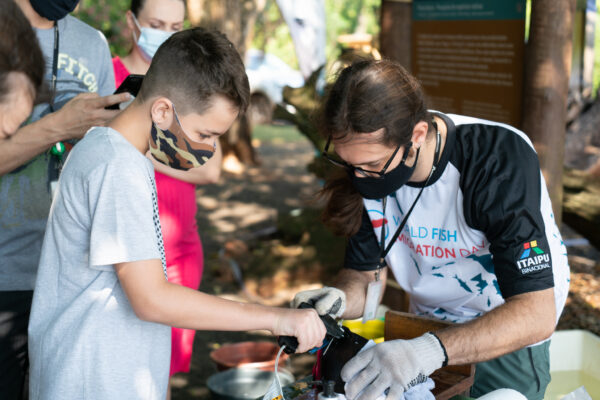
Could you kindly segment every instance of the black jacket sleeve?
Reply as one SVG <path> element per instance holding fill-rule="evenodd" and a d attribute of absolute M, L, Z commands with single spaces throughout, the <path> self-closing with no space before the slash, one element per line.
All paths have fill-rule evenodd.
<path fill-rule="evenodd" d="M 380 249 L 369 217 L 367 211 L 363 208 L 361 227 L 356 234 L 349 238 L 346 248 L 344 266 L 346 268 L 364 271 L 368 271 L 377 269 L 377 264 L 379 260 Z"/>
<path fill-rule="evenodd" d="M 515 132 L 500 126 L 474 124 L 460 127 L 459 131 L 468 130 L 468 135 L 457 134 L 457 140 L 462 142 L 458 152 L 464 152 L 457 156 L 461 177 L 460 185 L 463 192 L 463 203 L 466 222 L 472 227 L 483 232 L 489 241 L 495 272 L 502 295 L 506 298 L 514 295 L 553 287 L 552 262 L 541 211 L 541 196 L 543 185 L 537 154 L 527 142 Z"/>

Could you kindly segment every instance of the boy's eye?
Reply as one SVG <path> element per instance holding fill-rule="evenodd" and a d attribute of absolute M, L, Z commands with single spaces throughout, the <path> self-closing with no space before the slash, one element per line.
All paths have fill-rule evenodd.
<path fill-rule="evenodd" d="M 194 136 L 194 139 L 197 141 L 205 141 L 211 138 L 212 136 L 212 135 L 196 132 Z"/>

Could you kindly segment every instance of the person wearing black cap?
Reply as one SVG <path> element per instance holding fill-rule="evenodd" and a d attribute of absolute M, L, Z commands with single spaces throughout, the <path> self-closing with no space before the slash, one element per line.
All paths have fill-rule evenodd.
<path fill-rule="evenodd" d="M 0 266 L 0 398 L 9 400 L 27 397 L 26 383 L 28 366 L 27 341 L 27 327 L 42 242 L 54 187 L 68 148 L 76 139 L 81 138 L 91 126 L 104 124 L 119 112 L 103 109 L 108 105 L 126 100 L 129 95 L 107 96 L 114 91 L 114 79 L 110 53 L 105 39 L 100 32 L 68 15 L 77 5 L 76 0 L 16 0 L 15 2 L 33 27 L 43 54 L 37 62 L 42 70 L 41 74 L 49 91 L 47 102 L 35 106 L 25 125 L 0 139 Z M 7 0 L 0 0 L 0 9 L 5 12 Z M 28 54 L 35 54 L 33 47 Z"/>

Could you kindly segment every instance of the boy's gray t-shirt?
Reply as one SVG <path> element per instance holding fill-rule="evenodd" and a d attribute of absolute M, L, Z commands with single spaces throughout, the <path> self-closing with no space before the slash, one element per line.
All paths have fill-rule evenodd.
<path fill-rule="evenodd" d="M 157 210 L 153 168 L 151 162 L 114 129 L 97 127 L 91 129 L 71 153 L 62 172 L 57 193 L 51 208 L 39 266 L 29 327 L 30 377 L 30 399 L 165 399 L 170 359 L 170 327 L 140 320 L 135 314 L 120 284 L 114 268 L 115 263 L 162 258 L 163 249 Z"/>

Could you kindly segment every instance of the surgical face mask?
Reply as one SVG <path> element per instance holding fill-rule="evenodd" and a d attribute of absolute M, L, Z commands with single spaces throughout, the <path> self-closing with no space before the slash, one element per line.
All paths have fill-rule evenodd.
<path fill-rule="evenodd" d="M 216 147 L 216 142 L 212 145 L 195 142 L 187 139 L 187 136 L 183 130 L 174 107 L 174 120 L 170 128 L 166 130 L 162 130 L 154 123 L 152 124 L 151 135 L 149 142 L 149 149 L 152 156 L 158 161 L 172 168 L 180 170 L 188 170 L 202 165 L 208 161 L 214 154 Z"/>
<path fill-rule="evenodd" d="M 405 148 L 402 160 L 397 167 L 383 175 L 374 177 L 368 176 L 358 176 L 353 172 L 349 172 L 352 183 L 356 190 L 366 199 L 381 199 L 395 192 L 408 182 L 414 172 L 417 164 L 419 153 L 417 148 L 415 160 L 412 167 L 406 166 L 406 161 L 412 142 Z"/>
<path fill-rule="evenodd" d="M 79 1 L 80 0 L 30 0 L 30 3 L 33 9 L 41 16 L 49 20 L 57 21 L 63 18 L 75 9 Z"/>
<path fill-rule="evenodd" d="M 140 36 L 137 38 L 134 30 L 133 35 L 134 39 L 145 58 L 149 61 L 151 60 L 162 43 L 164 43 L 174 32 L 168 32 L 157 29 L 146 27 L 141 27 L 138 22 L 134 14 L 133 16 L 134 21 L 140 32 Z"/>

